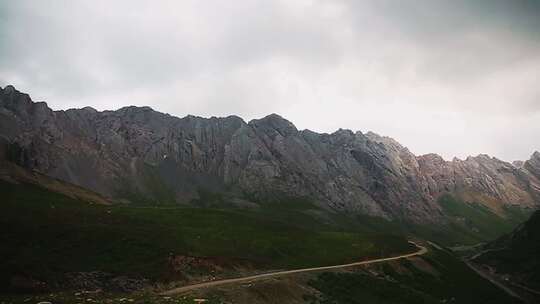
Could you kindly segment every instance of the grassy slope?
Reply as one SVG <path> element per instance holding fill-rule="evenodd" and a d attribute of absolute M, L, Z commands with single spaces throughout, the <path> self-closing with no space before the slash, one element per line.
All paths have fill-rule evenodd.
<path fill-rule="evenodd" d="M 540 290 L 540 211 L 537 211 L 521 226 L 512 233 L 503 237 L 489 245 L 489 248 L 496 250 L 486 252 L 478 257 L 475 262 L 492 265 L 496 268 L 499 273 L 515 275 L 522 285 L 526 285 L 536 290 Z"/>
<path fill-rule="evenodd" d="M 518 208 L 508 207 L 505 210 L 506 218 L 503 218 L 480 204 L 468 203 L 462 201 L 450 195 L 444 195 L 438 200 L 449 221 L 448 225 L 438 227 L 420 226 L 414 226 L 410 228 L 410 231 L 427 239 L 438 242 L 448 246 L 460 244 L 470 245 L 493 240 L 502 235 L 511 231 L 519 224 L 526 220 L 530 212 Z"/>
<path fill-rule="evenodd" d="M 446 195 L 440 198 L 440 203 L 445 213 L 454 218 L 454 223 L 469 228 L 471 238 L 486 238 L 493 239 L 514 229 L 517 225 L 526 220 L 528 214 L 517 208 L 505 207 L 506 218 L 503 218 L 493 212 L 483 205 L 474 203 L 465 203 L 449 195 Z"/>
<path fill-rule="evenodd" d="M 442 196 L 438 201 L 449 220 L 448 224 L 435 226 L 431 225 L 422 225 L 406 222 L 390 222 L 380 218 L 357 215 L 347 216 L 335 214 L 324 215 L 334 228 L 346 231 L 358 231 L 364 233 L 370 233 L 375 232 L 407 234 L 422 237 L 448 246 L 461 245 L 470 245 L 493 240 L 507 233 L 526 220 L 530 213 L 519 208 L 506 207 L 505 212 L 507 217 L 503 218 L 480 204 L 465 202 L 451 195 L 447 194 Z M 139 205 L 161 206 L 174 205 L 175 199 L 175 192 L 167 182 L 164 174 L 160 168 L 145 163 L 140 169 L 143 177 L 140 181 L 148 193 L 147 197 L 133 188 L 133 181 L 125 181 L 118 194 Z M 309 224 L 311 229 L 315 229 L 320 226 L 320 222 L 301 212 L 314 207 L 309 201 L 292 197 L 280 203 L 274 200 L 271 204 L 262 204 L 263 208 L 272 216 L 291 223 L 300 221 L 304 224 Z M 192 204 L 198 206 L 230 209 L 231 205 L 224 194 L 206 189 L 193 177 L 189 178 L 183 177 L 188 184 L 198 184 L 198 194 L 200 198 L 192 200 Z"/>
<path fill-rule="evenodd" d="M 404 237 L 377 233 L 357 233 L 335 229 L 329 226 L 319 224 L 299 211 L 286 212 L 282 210 L 243 211 L 197 208 L 165 209 L 91 205 L 30 185 L 17 185 L 0 182 L 1 212 L 0 218 L 1 244 L 0 253 L 2 286 L 6 286 L 8 280 L 13 274 L 20 273 L 45 281 L 56 281 L 64 272 L 100 270 L 120 274 L 141 275 L 155 280 L 163 279 L 167 274 L 167 258 L 170 253 L 198 256 L 214 256 L 246 259 L 265 267 L 290 268 L 319 265 L 330 265 L 354 260 L 366 256 L 386 255 L 392 252 L 411 250 Z"/>
<path fill-rule="evenodd" d="M 408 260 L 401 261 L 400 265 L 409 271 L 405 273 L 399 273 L 387 264 L 381 266 L 379 270 L 383 272 L 384 276 L 375 277 L 365 272 L 335 273 L 323 273 L 309 284 L 322 293 L 321 303 L 345 304 L 364 303 L 395 304 L 439 303 L 443 302 L 454 303 L 472 303 L 476 304 L 483 303 L 495 304 L 500 303 L 514 303 L 514 300 L 489 282 L 480 277 L 455 257 L 447 252 L 432 248 L 430 252 L 424 259 L 438 272 L 433 274 L 419 270 Z"/>
<path fill-rule="evenodd" d="M 444 195 L 438 201 L 449 220 L 448 224 L 435 226 L 431 225 L 422 225 L 406 222 L 390 222 L 380 218 L 356 215 L 325 214 L 326 219 L 337 229 L 345 231 L 358 231 L 364 233 L 370 233 L 375 232 L 407 234 L 422 237 L 448 246 L 461 245 L 470 245 L 493 240 L 510 231 L 526 219 L 530 213 L 519 208 L 505 207 L 506 218 L 501 217 L 480 204 L 468 203 L 450 195 Z M 144 173 L 143 183 L 153 198 L 145 197 L 130 187 L 127 181 L 122 191 L 123 195 L 137 204 L 142 205 L 164 206 L 174 204 L 174 191 L 167 184 L 157 168 L 146 164 L 142 169 Z M 281 203 L 274 201 L 270 204 L 262 204 L 264 211 L 283 220 L 291 223 L 300 221 L 304 224 L 309 224 L 310 228 L 315 229 L 320 226 L 320 221 L 314 221 L 313 217 L 307 216 L 303 211 L 314 208 L 310 201 L 296 198 L 286 199 Z M 198 191 L 200 199 L 192 199 L 192 204 L 199 206 L 230 209 L 231 205 L 224 194 L 210 191 L 199 186 Z"/>

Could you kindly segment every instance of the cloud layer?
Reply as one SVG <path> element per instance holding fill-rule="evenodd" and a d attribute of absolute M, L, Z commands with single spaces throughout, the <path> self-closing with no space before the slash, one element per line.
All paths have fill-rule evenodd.
<path fill-rule="evenodd" d="M 56 109 L 90 106 L 100 109 L 114 109 L 127 105 L 149 105 L 157 110 L 177 115 L 224 116 L 234 114 L 248 120 L 276 112 L 292 121 L 299 127 L 321 132 L 332 132 L 339 128 L 375 132 L 394 137 L 417 154 L 436 152 L 447 158 L 488 153 L 506 160 L 524 159 L 540 148 L 540 1 L 463 1 L 422 0 L 318 1 L 299 0 L 267 1 L 10 1 L 0 0 L 0 85 L 12 84 Z"/>

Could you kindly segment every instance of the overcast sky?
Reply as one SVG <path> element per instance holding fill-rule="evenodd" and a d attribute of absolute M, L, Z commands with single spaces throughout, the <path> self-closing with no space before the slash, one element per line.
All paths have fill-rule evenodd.
<path fill-rule="evenodd" d="M 91 106 L 100 110 L 117 108 L 128 105 L 148 105 L 157 110 L 181 117 L 190 114 L 207 117 L 237 115 L 248 121 L 275 112 L 292 121 L 298 128 L 330 133 L 340 128 L 373 132 L 393 137 L 417 154 L 436 152 L 448 159 L 486 153 L 505 160 L 528 159 L 534 150 L 540 150 L 540 1 L 502 0 L 348 1 L 202 1 L 22 1 L 0 0 L 0 87 L 10 83 L 32 96 L 34 100 L 45 101 L 54 109 Z"/>

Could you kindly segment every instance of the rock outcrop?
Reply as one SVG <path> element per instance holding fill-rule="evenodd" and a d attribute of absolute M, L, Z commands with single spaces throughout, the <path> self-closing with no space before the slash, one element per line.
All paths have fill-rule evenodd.
<path fill-rule="evenodd" d="M 283 197 L 298 196 L 309 197 L 328 210 L 354 212 L 384 217 L 424 222 L 439 219 L 442 215 L 437 199 L 443 193 L 453 193 L 465 199 L 481 202 L 495 210 L 506 204 L 534 207 L 540 203 L 540 153 L 536 153 L 520 167 L 483 155 L 460 160 L 446 161 L 436 154 L 416 156 L 393 139 L 370 132 L 366 133 L 339 130 L 331 134 L 321 134 L 306 130 L 299 131 L 292 123 L 275 114 L 247 123 L 237 116 L 207 119 L 191 116 L 179 118 L 155 111 L 148 107 L 127 107 L 114 111 L 99 112 L 89 107 L 64 111 L 53 111 L 44 102 L 33 102 L 28 95 L 18 92 L 12 85 L 0 90 L 0 156 L 27 168 L 92 190 L 113 199 L 132 201 L 141 198 L 160 201 L 185 202 L 197 197 L 197 190 L 201 188 L 212 191 L 234 193 L 262 201 L 269 201 Z"/>
<path fill-rule="evenodd" d="M 467 201 L 476 201 L 484 204 L 499 213 L 504 205 L 514 205 L 532 207 L 537 206 L 540 199 L 540 182 L 533 172 L 524 167 L 519 168 L 509 163 L 484 155 L 479 155 L 475 157 L 469 157 L 465 160 L 454 159 L 448 162 L 443 160 L 439 155 L 429 154 L 417 157 L 421 169 L 427 182 L 430 194 L 435 197 L 443 193 L 451 193 Z"/>

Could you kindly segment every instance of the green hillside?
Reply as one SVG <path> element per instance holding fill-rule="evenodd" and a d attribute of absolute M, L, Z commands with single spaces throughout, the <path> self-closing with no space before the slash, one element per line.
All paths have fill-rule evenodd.
<path fill-rule="evenodd" d="M 535 290 L 540 290 L 540 211 L 536 211 L 526 222 L 510 234 L 504 236 L 486 246 L 486 252 L 475 259 L 475 262 L 482 264 L 487 264 L 495 267 L 498 273 L 512 275 L 514 281 L 534 289 Z"/>
<path fill-rule="evenodd" d="M 1 241 L 0 257 L 3 262 L 0 271 L 3 288 L 9 287 L 12 276 L 21 275 L 61 286 L 63 273 L 74 271 L 91 271 L 98 270 L 112 273 L 146 277 L 152 280 L 166 280 L 172 276 L 166 260 L 171 254 L 240 260 L 262 269 L 329 265 L 356 260 L 362 257 L 384 255 L 412 250 L 405 238 L 392 234 L 373 232 L 358 233 L 320 224 L 316 228 L 316 221 L 299 210 L 285 212 L 279 208 L 262 208 L 258 210 L 224 210 L 212 208 L 136 208 L 87 204 L 31 185 L 0 182 L 0 192 L 2 212 L 0 216 Z"/>
<path fill-rule="evenodd" d="M 499 304 L 521 303 L 479 276 L 449 252 L 431 247 L 428 255 L 412 260 L 403 260 L 393 263 L 381 264 L 370 267 L 370 271 L 363 270 L 354 272 L 332 273 L 323 273 L 309 283 L 322 293 L 319 299 L 313 299 L 312 303 L 323 304 L 344 304 L 367 303 L 392 304 L 415 304 L 420 303 L 431 304 L 442 303 Z"/>
<path fill-rule="evenodd" d="M 518 225 L 527 219 L 531 211 L 524 210 L 517 207 L 505 207 L 504 212 L 504 217 L 495 213 L 483 205 L 474 202 L 470 203 L 465 202 L 451 195 L 444 195 L 438 200 L 445 214 L 449 220 L 448 226 L 446 227 L 448 240 L 444 243 L 449 244 L 476 244 L 482 242 L 494 240 L 502 235 L 511 231 Z"/>

